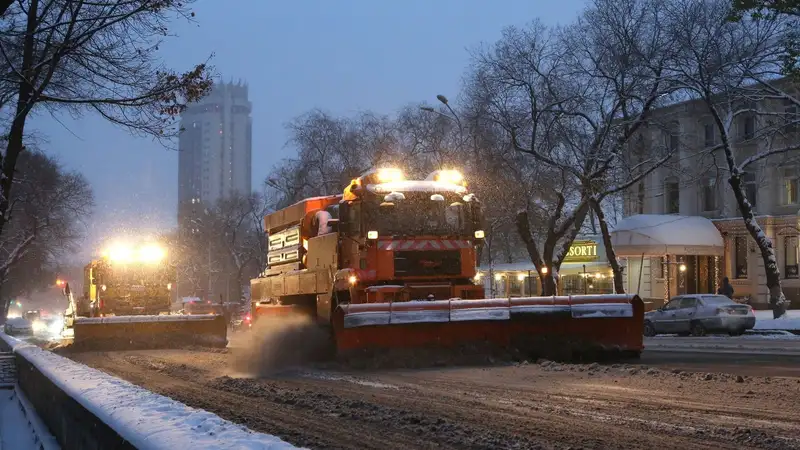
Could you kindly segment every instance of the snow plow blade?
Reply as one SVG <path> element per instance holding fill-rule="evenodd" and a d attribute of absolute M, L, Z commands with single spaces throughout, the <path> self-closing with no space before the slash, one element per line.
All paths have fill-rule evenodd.
<path fill-rule="evenodd" d="M 160 316 L 119 316 L 96 318 L 76 318 L 73 327 L 73 347 L 115 350 L 141 348 L 166 348 L 191 346 L 222 347 L 227 346 L 227 324 L 223 316 L 215 315 L 164 315 Z"/>
<path fill-rule="evenodd" d="M 487 346 L 520 352 L 526 355 L 559 358 L 572 358 L 577 354 L 590 356 L 598 352 L 621 356 L 637 357 L 643 349 L 644 304 L 637 295 L 587 295 L 498 299 L 430 301 L 352 304 L 339 306 L 334 320 L 337 350 L 342 353 L 364 350 L 430 347 Z"/>

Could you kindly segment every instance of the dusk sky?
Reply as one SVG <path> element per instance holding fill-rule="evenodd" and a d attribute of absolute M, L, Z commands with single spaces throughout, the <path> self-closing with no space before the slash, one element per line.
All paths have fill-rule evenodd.
<path fill-rule="evenodd" d="M 431 102 L 439 92 L 455 99 L 460 89 L 460 81 L 469 62 L 469 48 L 496 41 L 506 25 L 523 26 L 537 17 L 550 25 L 571 22 L 586 3 L 581 0 L 563 0 L 556 2 L 529 0 L 422 0 L 390 1 L 346 0 L 334 1 L 312 0 L 275 1 L 255 0 L 199 0 L 195 5 L 197 23 L 176 22 L 172 30 L 179 36 L 168 40 L 162 51 L 164 60 L 175 70 L 184 70 L 214 54 L 213 64 L 223 80 L 246 80 L 253 108 L 253 187 L 258 190 L 274 162 L 292 155 L 284 125 L 292 118 L 317 107 L 335 114 L 349 115 L 365 109 L 390 114 L 409 103 Z M 66 167 L 82 171 L 90 181 L 96 196 L 95 214 L 91 217 L 87 247 L 95 247 L 101 239 L 113 236 L 121 227 L 134 231 L 158 231 L 176 226 L 178 155 L 147 139 L 136 138 L 92 115 L 75 121 L 66 115 L 55 119 L 40 111 L 29 130 L 40 136 L 42 149 L 58 158 Z"/>

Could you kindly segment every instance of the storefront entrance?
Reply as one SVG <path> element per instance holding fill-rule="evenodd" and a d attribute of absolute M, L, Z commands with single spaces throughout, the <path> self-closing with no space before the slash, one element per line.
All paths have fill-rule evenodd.
<path fill-rule="evenodd" d="M 691 255 L 689 256 L 677 256 L 678 263 L 685 265 L 685 271 L 679 271 L 678 280 L 678 294 L 711 294 L 716 293 L 716 282 L 715 275 L 717 272 L 715 256 L 697 256 Z"/>

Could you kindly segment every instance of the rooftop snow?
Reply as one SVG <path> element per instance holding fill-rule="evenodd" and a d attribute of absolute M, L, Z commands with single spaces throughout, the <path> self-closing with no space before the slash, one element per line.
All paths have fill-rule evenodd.
<path fill-rule="evenodd" d="M 15 351 L 35 366 L 61 389 L 111 427 L 133 446 L 140 449 L 190 450 L 201 449 L 282 449 L 297 448 L 272 435 L 258 433 L 223 419 L 209 412 L 189 407 L 171 399 L 151 392 L 122 380 L 37 347 L 0 334 L 13 347 Z"/>
<path fill-rule="evenodd" d="M 628 217 L 618 222 L 611 233 L 612 242 L 616 249 L 621 249 L 621 256 L 630 256 L 625 254 L 625 247 L 638 247 L 634 253 L 644 252 L 650 255 L 677 254 L 698 254 L 722 256 L 724 248 L 723 238 L 714 224 L 707 218 L 697 216 L 659 215 L 641 214 Z M 697 247 L 696 251 L 688 247 Z"/>

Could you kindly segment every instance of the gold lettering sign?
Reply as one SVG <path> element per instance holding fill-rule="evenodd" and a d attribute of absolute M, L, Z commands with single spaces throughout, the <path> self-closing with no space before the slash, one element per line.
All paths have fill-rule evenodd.
<path fill-rule="evenodd" d="M 597 260 L 597 242 L 593 241 L 575 241 L 571 246 L 563 262 L 587 262 Z"/>

